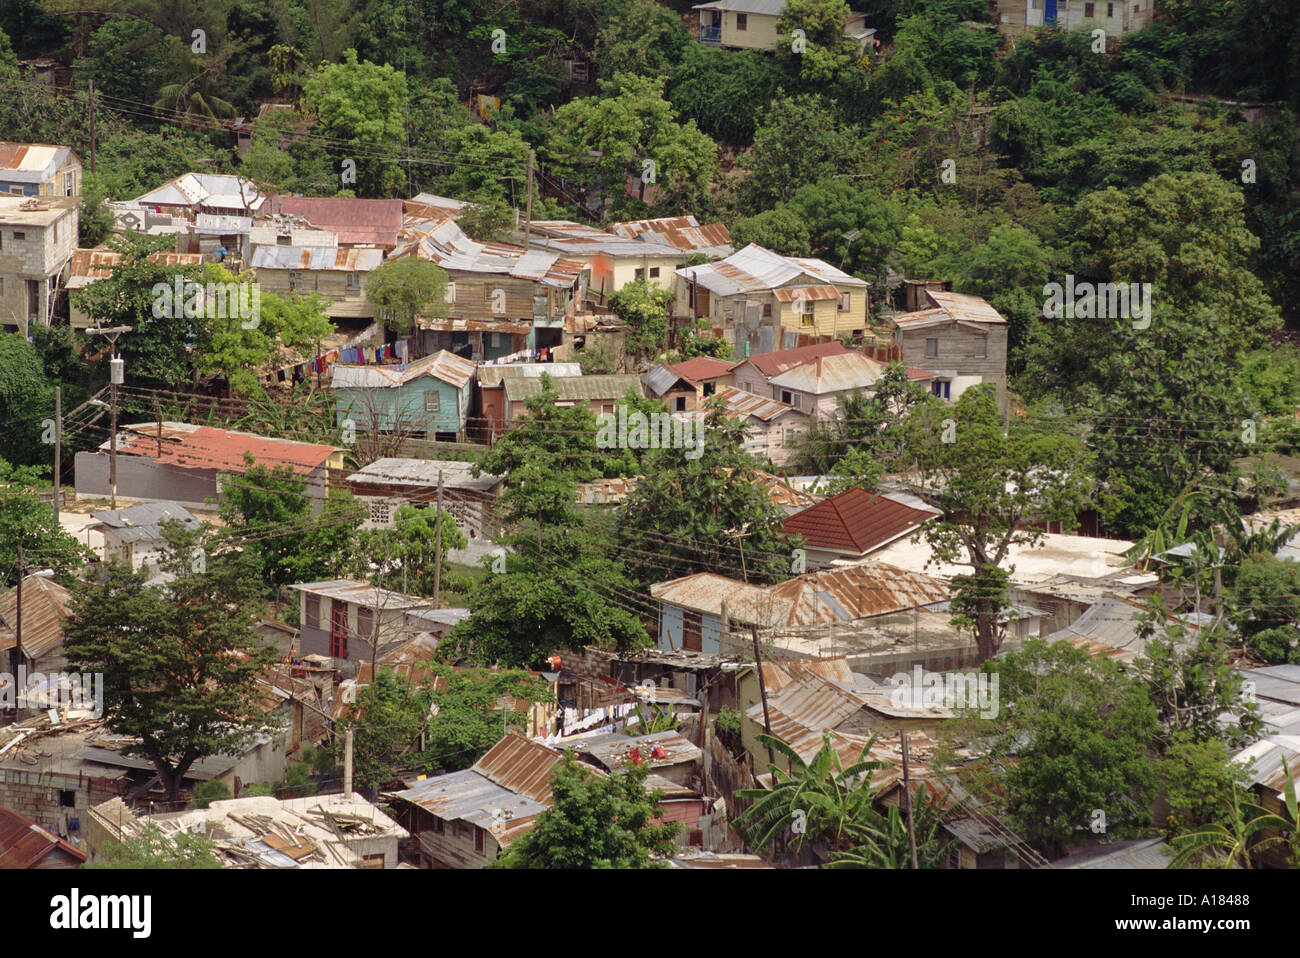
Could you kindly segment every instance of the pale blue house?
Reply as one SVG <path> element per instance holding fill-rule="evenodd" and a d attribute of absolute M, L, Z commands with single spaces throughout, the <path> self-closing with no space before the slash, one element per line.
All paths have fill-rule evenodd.
<path fill-rule="evenodd" d="M 403 367 L 378 365 L 334 365 L 330 384 L 335 394 L 338 424 L 345 429 L 350 421 L 354 430 L 361 433 L 384 432 L 421 433 L 430 438 L 463 439 L 469 410 L 471 388 L 477 367 L 474 362 L 443 350 Z"/>

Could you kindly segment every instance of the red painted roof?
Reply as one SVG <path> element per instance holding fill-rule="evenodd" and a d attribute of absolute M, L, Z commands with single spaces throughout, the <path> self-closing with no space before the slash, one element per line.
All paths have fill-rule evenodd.
<path fill-rule="evenodd" d="M 179 434 L 174 431 L 164 433 L 160 454 L 158 440 L 146 434 L 133 439 L 118 450 L 124 453 L 146 456 L 159 462 L 194 469 L 215 469 L 243 473 L 248 467 L 244 460 L 244 452 L 251 452 L 256 464 L 272 468 L 283 465 L 291 466 L 295 473 L 308 473 L 324 465 L 335 451 L 335 447 L 275 439 L 200 425 L 192 432 Z"/>
<path fill-rule="evenodd" d="M 36 866 L 47 854 L 59 848 L 80 862 L 85 862 L 85 853 L 41 827 L 35 821 L 9 809 L 0 807 L 0 870 L 15 869 L 27 869 Z"/>
<path fill-rule="evenodd" d="M 732 363 L 711 357 L 705 356 L 698 356 L 691 359 L 668 367 L 674 374 L 691 382 L 698 382 L 727 375 L 732 367 Z"/>
<path fill-rule="evenodd" d="M 831 497 L 788 518 L 783 527 L 785 533 L 801 535 L 810 547 L 860 554 L 868 553 L 909 532 L 931 517 L 932 513 L 916 509 L 858 488 Z"/>
<path fill-rule="evenodd" d="M 276 212 L 301 216 L 314 227 L 337 233 L 339 245 L 360 245 L 395 246 L 403 223 L 403 201 L 399 199 L 370 199 L 339 197 L 308 197 L 280 196 L 275 199 Z"/>
<path fill-rule="evenodd" d="M 838 340 L 828 342 L 752 356 L 742 362 L 750 362 L 766 376 L 770 378 L 796 366 L 802 365 L 821 357 L 846 353 L 851 351 Z M 741 365 L 737 362 L 732 368 Z"/>

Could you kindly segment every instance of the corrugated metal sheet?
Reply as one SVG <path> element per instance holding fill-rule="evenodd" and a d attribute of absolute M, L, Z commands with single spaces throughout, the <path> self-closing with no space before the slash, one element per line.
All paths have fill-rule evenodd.
<path fill-rule="evenodd" d="M 174 502 L 162 501 L 147 503 L 118 510 L 92 513 L 92 518 L 97 519 L 99 529 L 108 528 L 116 530 L 116 538 L 124 542 L 162 539 L 162 523 L 168 520 L 178 521 L 188 528 L 197 528 L 200 523 L 198 519 L 182 506 Z"/>
<path fill-rule="evenodd" d="M 402 232 L 402 240 L 389 257 L 417 256 L 431 261 L 449 271 L 508 275 L 532 280 L 561 289 L 570 289 L 577 283 L 583 264 L 565 259 L 554 253 L 545 253 L 502 243 L 481 243 L 468 237 L 452 219 L 434 223 L 407 223 Z"/>
<path fill-rule="evenodd" d="M 829 498 L 788 518 L 784 524 L 785 533 L 801 535 L 809 546 L 863 555 L 913 531 L 933 516 L 933 512 L 918 510 L 859 488 L 855 488 Z"/>
<path fill-rule="evenodd" d="M 404 370 L 396 366 L 335 364 L 332 368 L 331 388 L 395 388 L 429 375 L 458 389 L 463 387 L 474 377 L 476 366 L 474 362 L 455 355 L 445 350 L 408 364 Z"/>
<path fill-rule="evenodd" d="M 788 602 L 774 598 L 767 589 L 711 573 L 698 573 L 689 576 L 650 585 L 651 595 L 662 602 L 692 610 L 720 616 L 722 604 L 725 600 L 729 617 L 734 621 L 765 626 L 783 621 L 790 610 Z"/>
<path fill-rule="evenodd" d="M 935 305 L 956 320 L 967 322 L 1005 324 L 1006 320 L 981 297 L 932 288 L 927 288 L 924 293 Z"/>
<path fill-rule="evenodd" d="M 843 354 L 818 357 L 812 361 L 792 368 L 771 379 L 771 384 L 778 387 L 817 395 L 842 392 L 855 389 L 868 390 L 884 375 L 887 366 L 854 351 Z"/>
<path fill-rule="evenodd" d="M 643 395 L 640 378 L 633 375 L 598 375 L 562 378 L 552 381 L 559 401 L 616 400 L 622 398 L 630 388 L 639 395 Z M 522 378 L 505 379 L 505 394 L 508 401 L 523 401 L 541 394 L 544 390 L 540 379 Z"/>
<path fill-rule="evenodd" d="M 630 765 L 629 750 L 635 748 L 639 749 L 642 764 L 656 768 L 701 761 L 703 756 L 702 750 L 675 730 L 633 737 L 620 732 L 602 731 L 563 742 L 566 749 L 570 748 L 580 755 L 589 755 L 605 768 L 612 772 Z M 652 753 L 657 748 L 664 751 L 663 757 L 655 757 Z"/>
<path fill-rule="evenodd" d="M 785 9 L 785 0 L 715 0 L 713 2 L 692 6 L 696 10 L 714 10 L 775 16 L 779 17 Z"/>
<path fill-rule="evenodd" d="M 726 256 L 732 254 L 731 237 L 725 225 L 719 222 L 701 226 L 694 216 L 677 216 L 615 223 L 610 226 L 610 232 L 631 239 L 646 239 L 682 250 L 700 252 L 710 255 Z"/>
<path fill-rule="evenodd" d="M 70 148 L 41 144 L 29 144 L 9 142 L 0 142 L 0 169 L 3 173 L 3 179 L 10 182 L 44 183 L 50 180 L 67 161 L 71 152 Z"/>
<path fill-rule="evenodd" d="M 480 386 L 487 388 L 498 387 L 503 380 L 511 378 L 539 378 L 544 373 L 554 378 L 565 377 L 577 377 L 582 375 L 580 364 L 575 362 L 569 363 L 558 362 L 556 363 L 518 363 L 502 365 L 481 365 L 476 373 Z"/>
<path fill-rule="evenodd" d="M 512 792 L 527 797 L 544 806 L 549 806 L 553 800 L 550 781 L 554 767 L 562 761 L 562 753 L 516 734 L 509 734 L 501 740 L 473 766 L 473 770 Z"/>
<path fill-rule="evenodd" d="M 800 286 L 783 288 L 774 291 L 774 295 L 777 300 L 783 302 L 793 302 L 827 300 L 835 300 L 840 298 L 840 292 L 832 285 L 802 285 Z"/>
<path fill-rule="evenodd" d="M 36 659 L 62 643 L 64 636 L 64 622 L 69 614 L 71 595 L 65 588 L 49 578 L 30 574 L 23 581 L 22 647 L 25 655 Z M 17 586 L 7 591 L 0 600 L 0 621 L 7 631 L 0 635 L 0 651 L 6 651 L 17 644 L 13 632 L 17 625 Z"/>
<path fill-rule="evenodd" d="M 716 391 L 715 397 L 723 403 L 726 412 L 734 418 L 752 417 L 767 423 L 785 414 L 793 413 L 802 416 L 808 415 L 790 405 L 768 397 L 761 396 L 730 387 L 722 387 Z"/>
<path fill-rule="evenodd" d="M 306 594 L 315 594 L 335 600 L 388 611 L 433 607 L 432 600 L 407 595 L 375 587 L 368 583 L 350 579 L 339 579 L 316 582 L 292 584 L 290 588 Z"/>
<path fill-rule="evenodd" d="M 306 473 L 325 465 L 337 451 L 335 447 L 266 437 L 205 426 L 192 427 L 185 424 L 172 424 L 173 431 L 164 433 L 160 451 L 154 425 L 146 423 L 123 428 L 138 431 L 138 435 L 119 447 L 119 453 L 145 456 L 156 461 L 184 468 L 228 471 L 242 473 L 248 468 L 243 457 L 247 451 L 257 463 L 273 466 L 288 465 L 297 473 Z M 109 445 L 106 441 L 100 448 L 105 452 Z"/>
<path fill-rule="evenodd" d="M 33 868 L 52 851 L 58 848 L 80 862 L 87 860 L 85 853 L 41 827 L 35 821 L 7 808 L 0 807 L 0 870 Z"/>
<path fill-rule="evenodd" d="M 188 173 L 175 178 L 167 183 L 136 198 L 134 202 L 147 206 L 154 205 L 177 206 L 224 209 L 246 209 L 254 212 L 260 210 L 266 199 L 252 182 L 230 174 Z"/>
<path fill-rule="evenodd" d="M 796 577 L 768 588 L 771 595 L 787 603 L 790 611 L 781 625 L 795 627 L 856 620 L 914 608 L 949 599 L 951 594 L 949 587 L 936 578 L 877 562 L 865 562 L 845 569 L 829 569 Z"/>
<path fill-rule="evenodd" d="M 764 682 L 769 694 L 780 690 L 798 678 L 809 674 L 851 685 L 856 680 L 844 656 L 815 659 L 795 659 L 775 661 L 770 660 L 764 661 L 762 666 Z"/>
<path fill-rule="evenodd" d="M 336 234 L 340 245 L 370 245 L 390 247 L 396 244 L 399 232 L 403 225 L 404 203 L 398 199 L 373 199 L 338 197 L 312 197 L 280 196 L 273 203 L 276 212 L 300 217 L 316 228 L 328 230 Z"/>
<path fill-rule="evenodd" d="M 254 269 L 266 269 L 320 271 L 368 272 L 379 266 L 383 260 L 383 251 L 378 249 L 343 247 L 305 247 L 274 245 L 263 245 L 253 250 L 249 265 Z"/>
<path fill-rule="evenodd" d="M 576 256 L 587 257 L 600 254 L 616 257 L 623 256 L 638 257 L 652 256 L 680 258 L 680 250 L 670 245 L 645 238 L 635 240 L 571 221 L 560 220 L 542 221 L 534 220 L 531 228 L 540 235 L 532 241 L 534 245 Z"/>
<path fill-rule="evenodd" d="M 717 295 L 730 296 L 746 293 L 768 291 L 783 287 L 803 274 L 823 284 L 857 287 L 867 287 L 867 283 L 848 274 L 819 259 L 785 257 L 751 243 L 745 248 L 718 262 L 692 267 L 680 267 L 676 272 L 685 279 L 695 281 Z"/>
<path fill-rule="evenodd" d="M 680 377 L 670 366 L 660 363 L 652 367 L 650 371 L 641 379 L 648 391 L 656 396 L 662 396 L 678 382 Z"/>
<path fill-rule="evenodd" d="M 115 250 L 99 248 L 80 248 L 75 251 L 70 262 L 70 275 L 67 288 L 82 288 L 100 279 L 109 278 L 112 274 L 112 268 L 121 261 L 122 253 Z M 148 258 L 153 262 L 166 266 L 178 266 L 199 265 L 204 261 L 202 255 L 195 253 L 179 253 L 168 251 L 159 251 L 151 254 Z"/>
<path fill-rule="evenodd" d="M 1144 650 L 1148 640 L 1138 636 L 1139 619 L 1147 612 L 1145 606 L 1111 597 L 1103 597 L 1093 604 L 1070 626 L 1046 637 L 1046 642 L 1066 641 L 1096 657 L 1107 657 L 1123 663 L 1134 661 Z M 1185 622 L 1189 634 L 1199 632 L 1196 626 Z M 1186 648 L 1186 640 L 1174 644 L 1178 649 Z"/>
<path fill-rule="evenodd" d="M 686 361 L 672 365 L 668 367 L 678 376 L 694 383 L 698 383 L 723 377 L 729 375 L 733 363 L 707 356 L 698 356 Z"/>

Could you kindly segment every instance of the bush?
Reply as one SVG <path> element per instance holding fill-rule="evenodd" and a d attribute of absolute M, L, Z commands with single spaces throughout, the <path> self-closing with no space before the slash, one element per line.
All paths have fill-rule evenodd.
<path fill-rule="evenodd" d="M 223 782 L 219 781 L 210 781 L 200 783 L 194 787 L 192 798 L 195 809 L 207 809 L 212 802 L 232 798 L 231 789 Z"/>

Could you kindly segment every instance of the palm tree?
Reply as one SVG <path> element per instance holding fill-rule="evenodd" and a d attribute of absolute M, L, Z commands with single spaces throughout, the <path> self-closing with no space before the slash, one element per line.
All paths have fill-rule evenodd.
<path fill-rule="evenodd" d="M 1231 813 L 1228 824 L 1214 823 L 1203 825 L 1171 840 L 1175 853 L 1167 868 L 1184 868 L 1191 860 L 1199 858 L 1202 867 L 1234 868 L 1239 866 L 1250 870 L 1253 866 L 1251 855 L 1278 844 L 1295 845 L 1300 824 L 1300 808 L 1297 804 L 1295 784 L 1289 767 L 1284 759 L 1283 764 L 1286 780 L 1284 795 L 1284 815 L 1275 814 L 1254 803 L 1242 802 L 1239 788 L 1233 787 L 1231 795 Z M 1260 833 L 1269 829 L 1278 829 L 1278 834 L 1266 836 L 1251 843 Z M 1247 818 L 1247 814 L 1252 811 L 1259 813 Z"/>
<path fill-rule="evenodd" d="M 844 769 L 828 733 L 824 732 L 822 746 L 809 763 L 781 739 L 761 733 L 757 736 L 758 742 L 788 759 L 790 771 L 785 771 L 774 763 L 769 766 L 773 777 L 771 789 L 749 789 L 737 791 L 740 797 L 756 801 L 736 818 L 736 823 L 754 848 L 760 851 L 769 847 L 777 837 L 789 830 L 793 837 L 792 848 L 800 852 L 812 841 L 834 853 L 869 844 L 884 837 L 874 828 L 879 816 L 871 806 L 877 791 L 871 786 L 871 773 L 882 766 L 882 762 L 866 759 L 875 738 L 865 745 L 855 763 Z"/>

